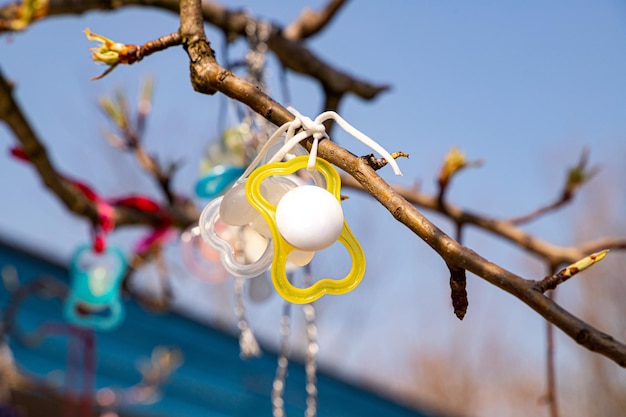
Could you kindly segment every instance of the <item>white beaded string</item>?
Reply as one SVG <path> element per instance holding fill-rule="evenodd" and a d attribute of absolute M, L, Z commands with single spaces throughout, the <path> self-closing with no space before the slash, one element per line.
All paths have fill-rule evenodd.
<path fill-rule="evenodd" d="M 235 308 L 235 314 L 237 321 L 237 325 L 240 332 L 239 342 L 240 346 L 240 356 L 245 359 L 252 357 L 257 357 L 261 355 L 261 349 L 251 329 L 248 324 L 245 314 L 244 298 L 243 293 L 244 283 L 245 279 L 240 277 L 235 277 L 234 282 Z"/>
<path fill-rule="evenodd" d="M 287 369 L 289 361 L 289 344 L 290 324 L 291 304 L 286 301 L 283 306 L 283 310 L 281 318 L 280 331 L 280 342 L 279 353 L 276 372 L 272 387 L 271 397 L 272 405 L 273 417 L 285 417 L 284 399 L 284 395 L 287 373 Z"/>
<path fill-rule="evenodd" d="M 317 413 L 317 396 L 318 392 L 317 387 L 317 378 L 316 374 L 317 370 L 316 356 L 319 349 L 317 342 L 316 310 L 313 302 L 302 306 L 306 323 L 306 331 L 307 343 L 305 361 L 306 385 L 305 387 L 307 395 L 305 417 L 315 417 Z M 311 265 L 309 264 L 304 267 L 304 286 L 311 286 L 312 277 L 311 272 Z"/>
<path fill-rule="evenodd" d="M 307 345 L 305 355 L 305 373 L 306 377 L 305 388 L 307 396 L 304 417 L 316 417 L 318 400 L 316 355 L 319 349 L 317 342 L 317 328 L 315 320 L 316 316 L 314 303 L 303 305 L 303 310 L 306 323 L 306 329 Z M 280 336 L 280 343 L 278 361 L 276 372 L 272 387 L 271 399 L 272 403 L 273 417 L 286 417 L 284 402 L 284 396 L 289 360 L 289 344 L 291 313 L 291 303 L 285 302 L 283 308 L 283 313 L 281 317 Z M 305 287 L 311 284 L 311 270 L 310 263 L 304 267 L 304 275 L 303 279 Z"/>

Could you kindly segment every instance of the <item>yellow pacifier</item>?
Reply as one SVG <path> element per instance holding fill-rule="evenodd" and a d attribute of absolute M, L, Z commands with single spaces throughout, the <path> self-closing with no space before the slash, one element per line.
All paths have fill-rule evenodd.
<path fill-rule="evenodd" d="M 271 269 L 272 280 L 277 291 L 285 300 L 298 304 L 311 303 L 326 294 L 344 294 L 356 288 L 364 276 L 366 263 L 363 250 L 345 222 L 340 202 L 340 178 L 338 172 L 325 160 L 316 157 L 314 168 L 326 179 L 326 188 L 313 185 L 308 185 L 292 188 L 274 206 L 261 192 L 261 184 L 266 178 L 276 175 L 288 175 L 304 168 L 311 168 L 309 156 L 298 156 L 286 162 L 272 162 L 256 168 L 250 175 L 246 182 L 246 195 L 249 202 L 266 220 L 272 235 L 274 253 Z M 306 289 L 293 286 L 288 278 L 286 269 L 288 260 L 299 265 L 305 265 L 311 261 L 314 252 L 330 247 L 336 240 L 345 246 L 352 260 L 352 266 L 347 275 L 341 279 L 322 278 Z"/>

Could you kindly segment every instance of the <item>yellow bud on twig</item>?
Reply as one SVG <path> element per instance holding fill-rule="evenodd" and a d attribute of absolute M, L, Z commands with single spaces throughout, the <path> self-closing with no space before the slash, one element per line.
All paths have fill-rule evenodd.
<path fill-rule="evenodd" d="M 575 275 L 590 267 L 603 259 L 610 250 L 602 250 L 602 251 L 591 254 L 576 262 L 562 269 L 555 274 L 547 277 L 536 283 L 536 288 L 542 292 L 549 290 L 554 290 L 559 285 L 568 280 Z"/>
<path fill-rule="evenodd" d="M 580 272 L 588 268 L 603 259 L 610 250 L 604 250 L 599 252 L 594 253 L 578 261 L 559 271 L 557 275 L 560 275 L 567 279 Z"/>

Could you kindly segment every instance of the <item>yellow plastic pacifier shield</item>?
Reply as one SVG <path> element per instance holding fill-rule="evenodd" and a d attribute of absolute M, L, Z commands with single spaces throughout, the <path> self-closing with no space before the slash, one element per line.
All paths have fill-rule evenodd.
<path fill-rule="evenodd" d="M 274 175 L 287 175 L 307 167 L 309 156 L 298 156 L 287 162 L 278 162 L 262 165 L 252 172 L 246 182 L 246 195 L 251 205 L 258 210 L 268 223 L 272 234 L 274 245 L 274 256 L 271 269 L 272 280 L 277 291 L 284 299 L 292 303 L 301 304 L 311 303 L 326 294 L 344 294 L 356 288 L 363 278 L 365 271 L 365 259 L 363 250 L 344 220 L 342 231 L 337 241 L 344 245 L 352 260 L 351 268 L 347 275 L 341 279 L 322 278 L 307 288 L 297 288 L 288 281 L 286 270 L 287 258 L 290 253 L 299 249 L 288 243 L 281 235 L 276 224 L 276 206 L 270 204 L 261 193 L 261 183 L 267 178 Z M 336 170 L 326 161 L 320 158 L 316 158 L 316 168 L 326 179 L 326 189 L 340 202 L 340 177 Z"/>

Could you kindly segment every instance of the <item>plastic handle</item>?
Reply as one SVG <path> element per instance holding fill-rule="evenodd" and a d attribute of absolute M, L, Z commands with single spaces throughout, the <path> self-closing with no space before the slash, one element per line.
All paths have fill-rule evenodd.
<path fill-rule="evenodd" d="M 70 295 L 66 301 L 64 308 L 64 314 L 67 320 L 73 324 L 83 327 L 87 327 L 98 330 L 105 331 L 111 330 L 117 327 L 122 321 L 125 314 L 119 299 L 115 299 L 105 306 L 105 310 L 108 310 L 106 315 L 94 314 L 90 314 L 87 312 L 79 312 L 80 305 L 84 305 L 79 298 Z"/>
<path fill-rule="evenodd" d="M 258 210 L 267 222 L 271 230 L 274 249 L 274 255 L 271 270 L 273 283 L 278 293 L 287 301 L 298 304 L 311 303 L 326 294 L 344 294 L 356 288 L 364 276 L 366 264 L 363 250 L 345 221 L 340 235 L 337 241 L 344 245 L 352 259 L 351 269 L 345 277 L 340 279 L 323 278 L 307 288 L 297 288 L 288 281 L 286 269 L 287 258 L 291 252 L 299 250 L 287 242 L 281 235 L 276 225 L 276 206 L 272 205 L 261 193 L 261 182 L 272 175 L 288 175 L 308 166 L 308 156 L 298 156 L 287 162 L 274 162 L 259 167 L 251 173 L 246 183 L 246 195 L 251 205 Z M 326 189 L 340 202 L 340 177 L 336 170 L 325 160 L 317 158 L 315 168 L 326 180 Z"/>

